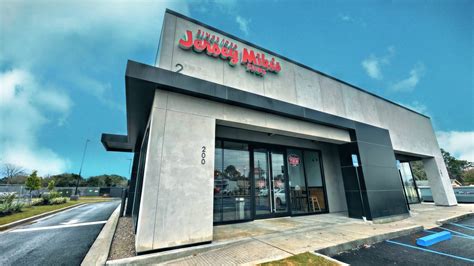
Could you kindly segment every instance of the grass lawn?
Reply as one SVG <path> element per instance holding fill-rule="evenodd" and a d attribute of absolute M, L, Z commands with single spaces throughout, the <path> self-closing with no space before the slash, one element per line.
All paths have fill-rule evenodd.
<path fill-rule="evenodd" d="M 338 264 L 332 261 L 330 261 L 322 257 L 314 255 L 309 252 L 306 252 L 280 260 L 276 261 L 269 262 L 261 264 L 259 265 L 266 266 L 270 266 L 291 265 L 312 265 L 333 266 L 337 266 Z"/>
<path fill-rule="evenodd" d="M 0 218 L 0 225 L 6 224 L 26 218 L 47 212 L 59 209 L 77 204 L 82 203 L 88 203 L 108 201 L 112 199 L 109 198 L 93 197 L 82 197 L 77 201 L 70 201 L 66 203 L 62 204 L 54 205 L 47 205 L 27 207 L 23 208 L 22 212 L 20 212 L 5 216 Z"/>

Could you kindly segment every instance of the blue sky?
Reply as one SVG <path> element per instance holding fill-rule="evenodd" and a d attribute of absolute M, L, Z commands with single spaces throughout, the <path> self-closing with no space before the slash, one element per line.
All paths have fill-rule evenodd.
<path fill-rule="evenodd" d="M 160 1 L 87 1 L 5 1 L 0 3 L 0 163 L 16 163 L 27 169 L 38 169 L 42 175 L 64 172 L 78 172 L 85 139 L 90 139 L 83 171 L 85 177 L 111 172 L 129 177 L 130 154 L 106 152 L 100 142 L 100 134 L 105 132 L 126 134 L 124 75 L 126 61 L 130 59 L 153 65 L 165 9 L 170 8 L 367 90 L 431 116 L 441 146 L 462 159 L 474 161 L 474 1 L 236 1 L 232 0 Z"/>

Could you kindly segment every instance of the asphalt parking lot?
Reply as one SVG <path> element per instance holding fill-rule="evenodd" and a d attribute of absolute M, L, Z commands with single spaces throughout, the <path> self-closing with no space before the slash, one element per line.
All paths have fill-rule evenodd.
<path fill-rule="evenodd" d="M 114 200 L 112 201 L 86 204 L 60 212 L 56 214 L 39 219 L 32 223 L 17 227 L 0 233 L 0 265 L 80 265 L 85 256 L 94 242 L 107 220 L 120 203 L 120 201 Z"/>
<path fill-rule="evenodd" d="M 388 265 L 392 264 L 403 265 L 474 265 L 474 217 L 470 217 L 456 222 L 450 223 L 428 230 L 406 236 L 392 239 L 370 246 L 362 247 L 358 249 L 338 254 L 332 258 L 353 265 Z M 443 241 L 428 247 L 421 247 L 416 245 L 416 239 L 428 235 L 443 231 L 450 231 L 453 237 L 449 240 Z"/>

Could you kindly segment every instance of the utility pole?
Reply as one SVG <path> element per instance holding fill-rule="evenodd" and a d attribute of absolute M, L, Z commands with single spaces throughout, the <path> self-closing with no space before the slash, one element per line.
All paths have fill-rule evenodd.
<path fill-rule="evenodd" d="M 88 140 L 87 138 L 86 140 L 83 152 L 82 159 L 80 167 L 80 169 L 76 184 L 75 193 L 76 197 L 78 194 L 78 190 L 79 182 L 81 177 L 82 169 L 84 161 L 87 148 L 88 142 L 90 142 L 89 138 Z"/>
<path fill-rule="evenodd" d="M 132 159 L 130 158 L 129 158 L 125 160 L 129 160 L 129 169 L 128 173 L 131 174 Z"/>

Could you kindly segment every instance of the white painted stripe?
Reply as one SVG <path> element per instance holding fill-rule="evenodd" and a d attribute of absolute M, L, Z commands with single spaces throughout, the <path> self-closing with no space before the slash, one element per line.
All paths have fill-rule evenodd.
<path fill-rule="evenodd" d="M 68 224 L 51 226 L 41 227 L 32 228 L 18 229 L 10 231 L 10 233 L 17 232 L 22 232 L 37 231 L 44 230 L 57 229 L 64 228 L 77 227 L 90 225 L 103 224 L 104 224 L 108 221 L 96 221 L 94 222 L 90 222 L 74 224 Z"/>
<path fill-rule="evenodd" d="M 48 215 L 42 218 L 38 219 L 34 221 L 33 222 L 33 223 L 37 223 L 41 221 L 45 220 L 60 214 L 64 214 L 65 213 L 76 209 L 79 208 L 86 206 L 87 205 L 82 205 L 78 206 L 68 209 L 55 213 Z"/>
<path fill-rule="evenodd" d="M 67 222 L 61 223 L 61 224 L 65 225 L 74 224 L 78 223 L 79 220 L 77 219 L 73 219 Z"/>

